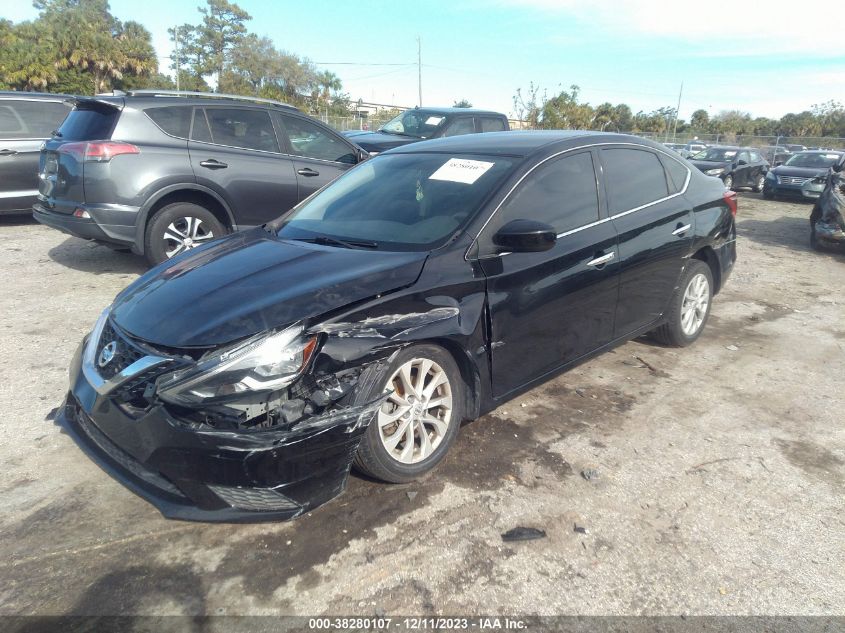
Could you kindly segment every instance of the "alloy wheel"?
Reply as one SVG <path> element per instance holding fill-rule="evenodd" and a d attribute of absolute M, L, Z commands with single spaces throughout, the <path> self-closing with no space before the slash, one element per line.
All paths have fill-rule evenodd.
<path fill-rule="evenodd" d="M 402 364 L 387 381 L 384 392 L 391 393 L 379 411 L 376 421 L 383 446 L 392 459 L 404 464 L 415 464 L 431 456 L 445 438 L 452 419 L 452 388 L 447 374 L 440 365 L 427 358 L 414 358 Z"/>
<path fill-rule="evenodd" d="M 727 189 L 732 189 L 733 183 L 733 178 L 730 174 L 726 176 L 725 177 L 723 181 L 726 188 Z"/>
<path fill-rule="evenodd" d="M 214 238 L 213 232 L 201 219 L 193 217 L 181 217 L 170 223 L 164 233 L 163 238 L 166 244 L 165 251 L 167 258 L 171 258 L 186 250 L 194 248 Z"/>
<path fill-rule="evenodd" d="M 709 303 L 709 283 L 704 274 L 699 273 L 692 277 L 684 293 L 681 309 L 681 329 L 686 336 L 694 336 L 701 327 L 706 316 Z"/>

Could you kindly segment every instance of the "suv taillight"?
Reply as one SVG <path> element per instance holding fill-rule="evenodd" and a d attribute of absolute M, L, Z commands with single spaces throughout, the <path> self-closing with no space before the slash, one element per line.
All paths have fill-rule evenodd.
<path fill-rule="evenodd" d="M 64 144 L 58 148 L 57 152 L 73 155 L 78 161 L 93 162 L 109 162 L 113 157 L 124 154 L 139 154 L 140 150 L 137 146 L 127 143 L 115 141 L 87 141 L 85 142 L 76 142 Z"/>
<path fill-rule="evenodd" d="M 738 204 L 737 193 L 731 190 L 726 190 L 723 195 L 723 199 L 727 204 L 733 216 L 735 217 L 737 213 L 738 208 Z"/>

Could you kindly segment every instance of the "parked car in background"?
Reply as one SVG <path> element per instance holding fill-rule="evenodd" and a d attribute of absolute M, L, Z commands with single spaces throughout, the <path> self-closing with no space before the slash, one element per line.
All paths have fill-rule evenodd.
<path fill-rule="evenodd" d="M 845 153 L 834 151 L 805 151 L 794 154 L 782 165 L 775 167 L 769 171 L 765 179 L 763 194 L 765 198 L 788 197 L 813 200 L 818 199 L 824 189 L 827 175 L 831 167 L 841 161 Z"/>
<path fill-rule="evenodd" d="M 710 146 L 702 141 L 694 140 L 685 144 L 683 148 L 680 153 L 684 158 L 688 158 L 693 155 L 698 153 Z"/>
<path fill-rule="evenodd" d="M 685 144 L 681 143 L 671 143 L 667 142 L 661 144 L 665 147 L 672 150 L 677 153 L 682 155 L 682 152 L 685 148 Z"/>
<path fill-rule="evenodd" d="M 713 146 L 689 158 L 690 162 L 706 175 L 720 178 L 727 189 L 733 189 L 739 187 L 751 187 L 753 191 L 758 192 L 762 191 L 767 173 L 769 169 L 769 164 L 762 156 L 759 150 L 748 147 L 726 146 Z"/>
<path fill-rule="evenodd" d="M 376 154 L 386 150 L 422 140 L 468 134 L 510 130 L 506 115 L 496 112 L 465 108 L 432 108 L 426 107 L 410 109 L 398 115 L 375 132 L 370 131 L 352 130 L 344 132 L 345 136 L 372 154 Z"/>
<path fill-rule="evenodd" d="M 291 106 L 266 100 L 204 93 L 178 93 L 174 91 L 135 91 L 123 95 L 76 99 L 74 108 L 41 152 L 39 193 L 33 216 L 42 223 L 75 236 L 134 251 L 155 264 L 224 234 L 267 223 L 369 155 L 333 130 Z"/>
<path fill-rule="evenodd" d="M 787 144 L 785 146 L 788 151 L 793 154 L 799 152 L 805 151 L 808 149 L 806 146 L 798 144 Z"/>
<path fill-rule="evenodd" d="M 0 91 L 0 214 L 30 213 L 38 191 L 38 168 L 41 145 L 60 125 L 70 111 L 72 105 L 66 101 L 69 95 Z"/>
<path fill-rule="evenodd" d="M 220 521 L 255 521 L 296 517 L 343 492 L 351 465 L 386 482 L 409 482 L 433 469 L 444 457 L 466 419 L 474 419 L 561 372 L 647 331 L 668 345 L 692 345 L 706 326 L 715 294 L 724 286 L 734 266 L 736 196 L 656 143 L 626 135 L 567 131 L 472 135 L 428 141 L 391 150 L 354 169 L 276 221 L 182 254 L 134 281 L 106 309 L 72 361 L 70 391 L 57 419 L 86 452 L 119 480 L 173 518 Z"/>
<path fill-rule="evenodd" d="M 784 146 L 767 146 L 762 148 L 763 156 L 772 166 L 777 166 L 786 162 L 793 154 Z"/>

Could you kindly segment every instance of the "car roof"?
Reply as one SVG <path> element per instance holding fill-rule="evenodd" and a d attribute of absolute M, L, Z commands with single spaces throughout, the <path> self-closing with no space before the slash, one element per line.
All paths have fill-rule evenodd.
<path fill-rule="evenodd" d="M 93 96 L 75 97 L 80 102 L 97 102 L 110 104 L 119 107 L 130 104 L 137 107 L 178 105 L 187 106 L 200 106 L 216 104 L 234 105 L 248 107 L 275 108 L 291 112 L 302 112 L 294 106 L 277 101 L 255 97 L 214 93 L 203 93 L 172 91 L 138 91 L 123 93 L 117 90 L 114 94 L 98 94 Z"/>
<path fill-rule="evenodd" d="M 547 131 L 509 131 L 469 134 L 428 140 L 405 145 L 383 152 L 383 154 L 444 153 L 514 156 L 525 157 L 552 145 L 575 146 L 582 144 L 586 141 L 594 141 L 598 143 L 634 143 L 666 152 L 666 148 L 658 143 L 639 137 L 617 133 L 574 130 L 549 130 Z"/>
<path fill-rule="evenodd" d="M 845 151 L 843 150 L 803 150 L 796 153 L 805 154 L 837 154 L 842 155 Z"/>
<path fill-rule="evenodd" d="M 28 92 L 26 91 L 0 91 L 0 99 L 9 99 L 34 100 L 63 100 L 73 98 L 72 95 L 57 93 Z"/>
<path fill-rule="evenodd" d="M 422 113 L 450 115 L 453 114 L 478 114 L 499 116 L 504 117 L 505 115 L 501 113 L 489 110 L 470 108 L 448 107 L 427 107 L 417 107 L 408 109 L 407 111 L 418 111 Z"/>

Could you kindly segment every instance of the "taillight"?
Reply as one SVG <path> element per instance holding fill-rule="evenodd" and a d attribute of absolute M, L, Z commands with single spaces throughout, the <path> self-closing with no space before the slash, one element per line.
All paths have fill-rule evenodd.
<path fill-rule="evenodd" d="M 126 154 L 140 154 L 139 148 L 132 144 L 114 141 L 87 141 L 85 142 L 76 142 L 64 144 L 58 148 L 57 152 L 71 155 L 80 161 L 91 162 L 107 162 L 116 156 Z"/>
<path fill-rule="evenodd" d="M 727 204 L 733 216 L 735 217 L 737 213 L 738 208 L 738 204 L 737 193 L 730 190 L 726 190 L 723 195 L 723 199 Z"/>

